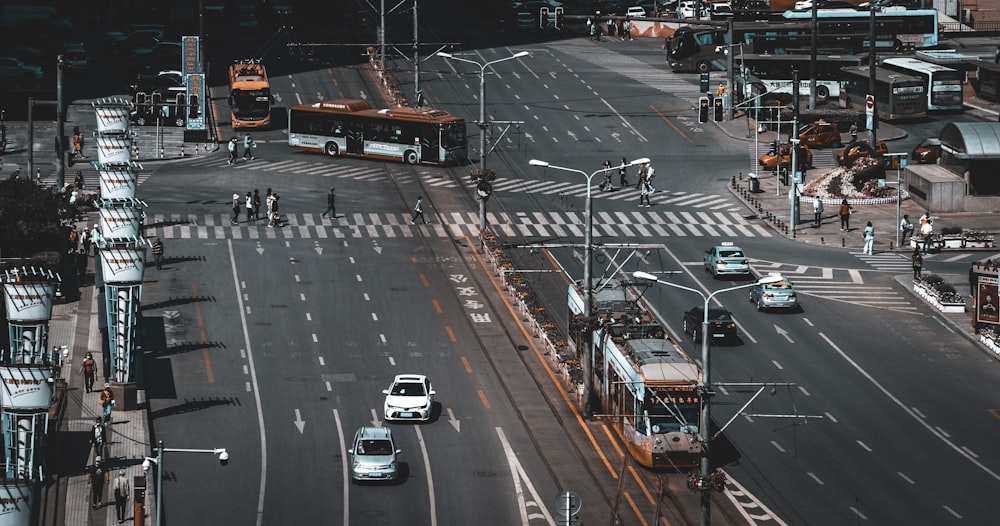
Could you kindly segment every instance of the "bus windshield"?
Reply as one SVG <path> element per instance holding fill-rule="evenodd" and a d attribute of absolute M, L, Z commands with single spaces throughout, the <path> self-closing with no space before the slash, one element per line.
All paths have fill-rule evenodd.
<path fill-rule="evenodd" d="M 269 89 L 261 90 L 234 90 L 232 93 L 232 112 L 238 118 L 263 118 L 270 114 L 270 100 Z"/>
<path fill-rule="evenodd" d="M 467 139 L 465 121 L 443 124 L 441 133 L 442 147 L 449 149 L 465 146 Z"/>

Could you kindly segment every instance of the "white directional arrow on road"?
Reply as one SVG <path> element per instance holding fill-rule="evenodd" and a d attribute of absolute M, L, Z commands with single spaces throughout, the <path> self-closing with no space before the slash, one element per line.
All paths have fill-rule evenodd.
<path fill-rule="evenodd" d="M 790 337 L 786 331 L 777 325 L 775 324 L 774 326 L 778 334 L 786 338 L 786 340 L 790 343 L 794 343 L 794 342 Z"/>
<path fill-rule="evenodd" d="M 373 426 L 377 427 L 381 427 L 382 423 L 378 416 L 378 413 L 376 409 L 371 409 L 372 420 L 371 422 Z"/>
<path fill-rule="evenodd" d="M 256 251 L 257 251 L 259 255 L 262 255 L 264 253 L 264 249 L 262 247 L 260 242 L 258 241 L 256 244 Z"/>
<path fill-rule="evenodd" d="M 567 130 L 567 134 L 574 140 L 578 140 L 576 134 L 571 131 Z"/>
<path fill-rule="evenodd" d="M 301 420 L 300 410 L 295 408 L 295 419 L 293 422 L 296 426 L 301 435 L 304 430 L 305 421 Z"/>
<path fill-rule="evenodd" d="M 322 255 L 323 250 L 322 247 L 319 246 L 319 242 L 318 241 L 314 241 L 314 250 L 320 255 Z"/>
<path fill-rule="evenodd" d="M 380 255 L 382 250 L 382 247 L 379 246 L 377 241 L 375 240 L 373 240 L 373 247 L 376 252 L 376 253 Z"/>
<path fill-rule="evenodd" d="M 449 417 L 449 423 L 454 427 L 457 432 L 460 432 L 460 420 L 456 419 L 451 408 L 448 408 L 447 412 Z"/>

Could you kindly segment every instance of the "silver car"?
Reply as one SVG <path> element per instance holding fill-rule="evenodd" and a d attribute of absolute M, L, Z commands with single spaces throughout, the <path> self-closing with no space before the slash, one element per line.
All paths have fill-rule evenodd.
<path fill-rule="evenodd" d="M 390 429 L 383 427 L 362 427 L 357 430 L 351 447 L 348 451 L 351 455 L 351 475 L 353 481 L 380 480 L 390 481 L 395 479 L 398 473 L 397 462 L 397 456 L 402 451 L 396 448 Z"/>

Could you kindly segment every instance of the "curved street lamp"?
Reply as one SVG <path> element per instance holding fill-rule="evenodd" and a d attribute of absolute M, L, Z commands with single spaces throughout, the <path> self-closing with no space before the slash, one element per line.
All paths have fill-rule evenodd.
<path fill-rule="evenodd" d="M 632 275 L 636 279 L 655 283 L 693 292 L 699 295 L 704 300 L 701 336 L 702 355 L 703 407 L 700 425 L 701 456 L 700 463 L 700 472 L 702 484 L 709 479 L 711 473 L 710 462 L 709 441 L 711 437 L 709 432 L 710 420 L 710 402 L 708 394 L 711 392 L 710 375 L 709 316 L 709 302 L 719 293 L 748 288 L 758 284 L 767 284 L 781 281 L 783 277 L 776 275 L 768 275 L 746 284 L 717 290 L 707 295 L 696 289 L 660 280 L 655 275 L 641 271 L 635 271 Z M 707 489 L 702 488 L 700 503 L 701 509 L 701 525 L 706 526 L 710 525 L 710 494 Z"/>
<path fill-rule="evenodd" d="M 486 142 L 485 93 L 485 71 L 488 66 L 498 63 L 522 57 L 528 55 L 529 51 L 521 51 L 510 56 L 487 62 L 482 63 L 456 56 L 446 52 L 437 52 L 436 55 L 443 58 L 476 65 L 480 68 L 479 79 L 480 79 L 479 116 L 478 126 L 480 127 L 480 170 L 485 171 L 486 167 Z M 488 193 L 485 197 L 479 195 L 480 211 L 480 230 L 486 229 L 485 218 L 485 203 Z"/>
<path fill-rule="evenodd" d="M 162 508 L 163 452 L 200 453 L 209 453 L 217 456 L 221 465 L 226 465 L 229 460 L 229 454 L 225 448 L 203 449 L 173 448 L 165 448 L 161 439 L 155 449 L 156 457 L 145 457 L 142 463 L 142 468 L 144 473 L 148 472 L 152 465 L 156 466 L 157 474 L 155 526 L 162 526 Z"/>
<path fill-rule="evenodd" d="M 584 273 L 583 279 L 584 295 L 584 314 L 589 331 L 592 315 L 592 290 L 593 286 L 591 261 L 592 253 L 592 180 L 595 175 L 626 167 L 650 163 L 650 158 L 640 158 L 628 163 L 613 167 L 606 167 L 589 174 L 581 170 L 554 165 L 542 160 L 532 159 L 528 162 L 532 166 L 537 166 L 575 173 L 582 175 L 587 179 L 585 212 L 586 224 L 585 228 Z M 590 402 L 593 380 L 592 376 L 591 357 L 592 350 L 589 345 L 589 337 L 586 337 L 581 362 L 584 368 L 583 412 L 588 418 L 591 414 Z"/>

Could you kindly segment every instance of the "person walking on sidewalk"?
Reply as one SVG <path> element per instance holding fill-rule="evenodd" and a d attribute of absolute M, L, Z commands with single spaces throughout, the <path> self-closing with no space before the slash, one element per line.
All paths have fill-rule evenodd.
<path fill-rule="evenodd" d="M 81 366 L 81 371 L 83 374 L 85 382 L 85 391 L 89 393 L 93 392 L 93 387 L 95 379 L 96 367 L 96 363 L 91 352 L 87 352 Z"/>
<path fill-rule="evenodd" d="M 628 186 L 627 177 L 627 161 L 624 156 L 621 160 L 621 166 L 619 167 L 620 183 L 620 188 L 623 189 Z"/>
<path fill-rule="evenodd" d="M 97 224 L 93 224 L 90 236 L 90 241 L 93 251 L 93 256 L 96 257 L 99 250 L 102 239 L 101 231 Z"/>
<path fill-rule="evenodd" d="M 868 221 L 866 226 L 863 231 L 864 242 L 863 253 L 870 255 L 872 255 L 873 244 L 874 240 L 874 228 L 871 222 L 872 221 Z"/>
<path fill-rule="evenodd" d="M 124 469 L 120 469 L 113 483 L 112 488 L 115 500 L 117 517 L 119 524 L 125 522 L 127 506 L 130 496 L 130 485 L 126 476 Z"/>
<path fill-rule="evenodd" d="M 243 159 L 249 161 L 255 159 L 252 153 L 252 148 L 255 148 L 255 143 L 248 132 L 245 136 L 243 141 L 244 145 L 244 150 Z"/>
<path fill-rule="evenodd" d="M 152 251 L 154 258 L 157 270 L 162 270 L 162 261 L 164 250 L 164 246 L 162 241 L 158 236 L 154 241 L 152 245 Z"/>
<path fill-rule="evenodd" d="M 824 211 L 823 201 L 819 196 L 815 196 L 813 204 L 814 204 L 814 223 L 815 227 L 819 227 L 822 222 L 822 215 Z"/>
<path fill-rule="evenodd" d="M 110 422 L 112 409 L 116 404 L 114 394 L 109 383 L 105 383 L 104 388 L 100 394 L 100 402 L 102 410 L 102 416 L 104 423 Z"/>
<path fill-rule="evenodd" d="M 910 222 L 908 214 L 904 214 L 900 222 L 899 229 L 901 233 L 900 244 L 901 245 L 907 241 L 913 234 L 914 228 L 913 224 Z"/>
<path fill-rule="evenodd" d="M 335 200 L 336 196 L 334 187 L 331 187 L 328 193 L 327 198 L 327 209 L 320 216 L 325 217 L 329 213 L 331 218 L 337 218 L 335 207 Z"/>
<path fill-rule="evenodd" d="M 274 210 L 274 194 L 271 188 L 268 188 L 265 199 L 266 210 L 268 223 L 268 226 L 272 226 L 272 217 Z"/>
<path fill-rule="evenodd" d="M 411 219 L 411 224 L 415 224 L 416 219 L 419 218 L 424 224 L 428 224 L 423 214 L 422 196 L 418 196 L 418 198 L 413 208 L 413 215 Z"/>
<path fill-rule="evenodd" d="M 231 222 L 234 226 L 239 223 L 239 217 L 241 205 L 240 201 L 240 197 L 238 193 L 234 193 L 232 199 L 232 203 L 233 217 L 231 218 Z"/>
<path fill-rule="evenodd" d="M 920 246 L 914 248 L 913 254 L 911 256 L 913 272 L 913 279 L 917 280 L 921 279 L 922 275 L 922 267 L 923 259 L 920 250 Z"/>
<path fill-rule="evenodd" d="M 840 231 L 850 231 L 849 223 L 851 212 L 851 208 L 846 198 L 844 198 L 841 203 L 838 210 L 838 215 L 840 219 L 841 225 Z"/>
<path fill-rule="evenodd" d="M 105 435 L 106 429 L 100 418 L 98 417 L 92 427 L 90 442 L 95 452 L 95 457 L 100 458 L 105 455 Z"/>
<path fill-rule="evenodd" d="M 96 509 L 103 505 L 103 498 L 104 488 L 107 483 L 110 475 L 103 469 L 101 456 L 97 456 L 90 471 L 90 480 L 92 493 L 91 498 L 92 509 Z"/>

